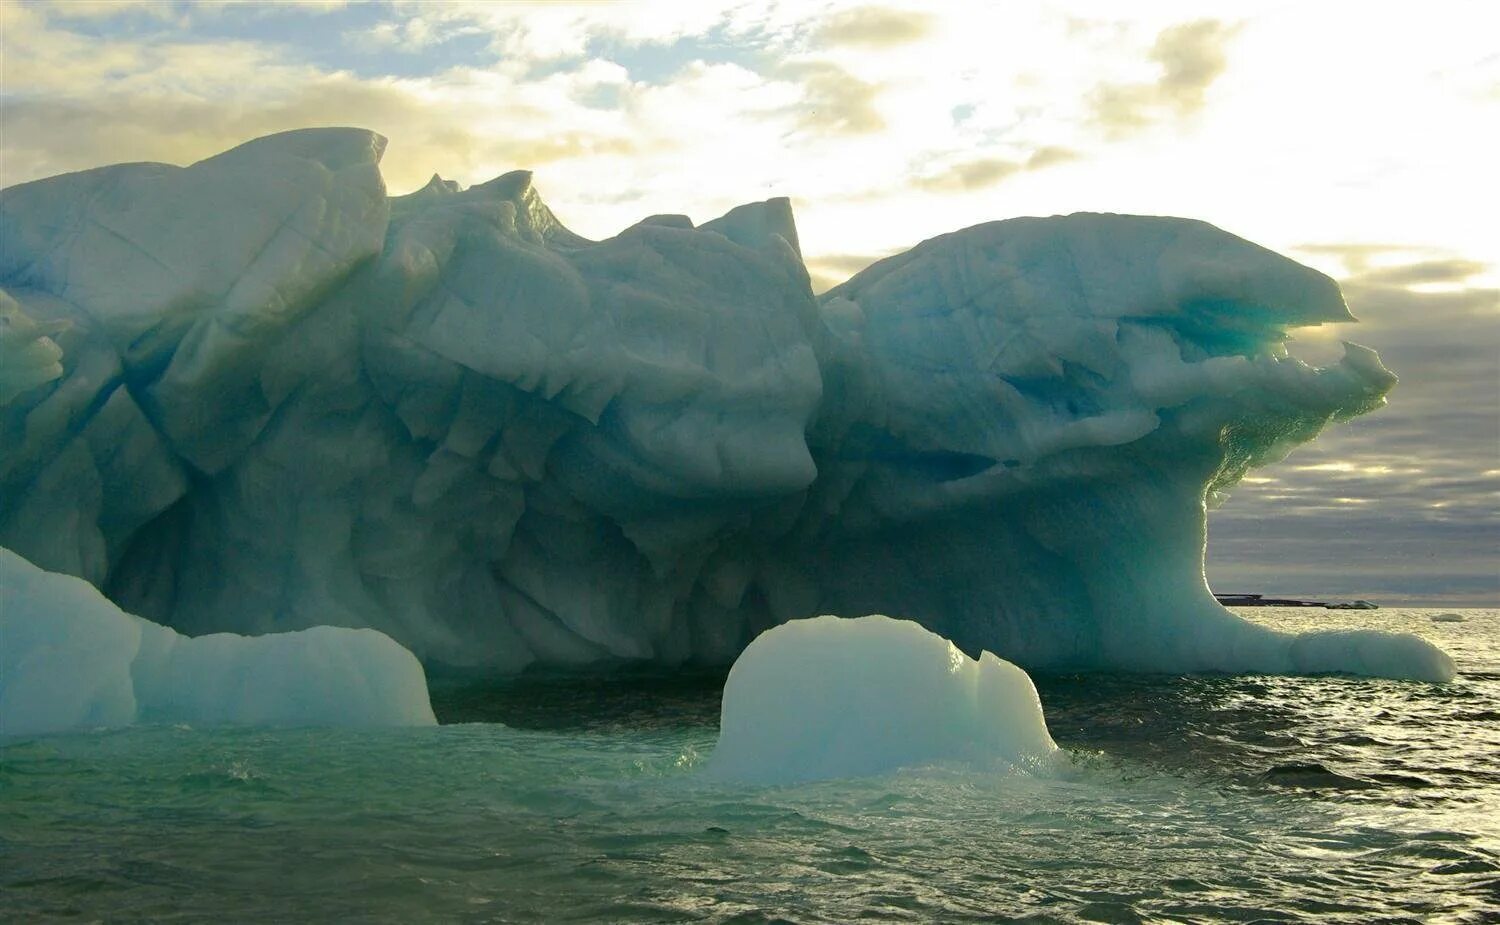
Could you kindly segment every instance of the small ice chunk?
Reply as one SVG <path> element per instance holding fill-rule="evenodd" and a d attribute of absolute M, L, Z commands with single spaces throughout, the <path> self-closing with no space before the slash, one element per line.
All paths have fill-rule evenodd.
<path fill-rule="evenodd" d="M 1465 622 L 1466 618 L 1460 614 L 1452 612 L 1443 612 L 1432 615 L 1429 619 L 1433 622 L 1447 623 L 1450 622 Z"/>
<path fill-rule="evenodd" d="M 422 667 L 411 653 L 377 630 L 324 627 L 248 638 L 227 633 L 190 638 L 120 610 L 94 587 L 81 579 L 40 569 L 9 550 L 0 548 L 0 736 L 128 725 L 137 721 L 198 724 L 386 726 L 435 724 Z"/>
<path fill-rule="evenodd" d="M 1058 751 L 1047 730 L 1036 689 L 1026 672 L 986 651 L 975 661 L 949 641 L 911 621 L 873 615 L 855 619 L 826 616 L 789 622 L 760 634 L 734 663 L 724 689 L 719 743 L 708 764 L 711 772 L 730 778 L 760 783 L 778 783 L 874 774 L 949 759 L 1030 763 Z"/>

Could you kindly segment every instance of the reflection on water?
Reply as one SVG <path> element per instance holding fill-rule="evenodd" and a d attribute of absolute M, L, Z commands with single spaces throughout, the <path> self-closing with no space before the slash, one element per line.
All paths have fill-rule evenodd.
<path fill-rule="evenodd" d="M 1022 916 L 1034 921 L 1482 921 L 1500 910 L 1500 611 L 1464 611 L 1465 620 L 1433 623 L 1428 612 L 1307 613 L 1260 610 L 1247 615 L 1288 628 L 1339 622 L 1421 632 L 1454 653 L 1463 675 L 1448 686 L 1329 677 L 1309 679 L 1076 675 L 1037 678 L 1052 732 L 1070 758 L 1048 775 L 1017 776 L 971 767 L 926 768 L 883 777 L 780 788 L 748 788 L 705 781 L 694 768 L 713 747 L 721 675 L 540 678 L 499 686 L 438 684 L 435 703 L 445 728 L 370 733 L 155 728 L 5 742 L 0 760 L 0 920 L 44 915 L 120 919 L 192 918 L 420 921 L 989 921 Z"/>

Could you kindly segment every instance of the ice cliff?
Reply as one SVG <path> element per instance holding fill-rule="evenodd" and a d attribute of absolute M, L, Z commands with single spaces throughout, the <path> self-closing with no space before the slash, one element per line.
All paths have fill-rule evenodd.
<path fill-rule="evenodd" d="M 317 129 L 265 137 L 188 167 L 133 163 L 50 178 L 0 191 L 0 542 L 42 567 L 86 578 L 124 608 L 187 633 L 291 631 L 324 624 L 381 629 L 430 662 L 502 669 L 624 660 L 728 662 L 764 628 L 817 613 L 889 613 L 917 620 L 973 653 L 986 648 L 1026 666 L 1293 672 L 1332 670 L 1438 679 L 1452 675 L 1447 657 L 1412 637 L 1276 634 L 1218 608 L 1204 585 L 1205 500 L 1335 421 L 1374 409 L 1395 381 L 1370 350 L 1351 345 L 1340 364 L 1316 370 L 1285 354 L 1288 328 L 1350 319 L 1335 283 L 1320 274 L 1197 220 L 1090 214 L 993 222 L 929 240 L 814 298 L 786 199 L 749 204 L 698 227 L 682 216 L 653 216 L 599 243 L 564 229 L 519 171 L 467 189 L 439 178 L 412 195 L 388 198 L 377 166 L 385 140 L 362 129 Z"/>

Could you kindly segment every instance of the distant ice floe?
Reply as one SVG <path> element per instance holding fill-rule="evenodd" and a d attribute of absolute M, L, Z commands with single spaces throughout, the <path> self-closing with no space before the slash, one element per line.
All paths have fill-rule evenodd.
<path fill-rule="evenodd" d="M 1447 623 L 1454 622 L 1466 622 L 1466 617 L 1460 614 L 1452 612 L 1444 612 L 1435 614 L 1430 617 L 1431 622 Z"/>
<path fill-rule="evenodd" d="M 219 634 L 190 638 L 121 611 L 84 580 L 40 570 L 9 550 L 0 549 L 0 735 L 20 735 L 127 725 L 138 722 L 222 725 L 410 726 L 435 724 L 422 667 L 414 656 L 385 635 L 372 630 L 318 627 L 298 632 L 253 637 Z"/>
<path fill-rule="evenodd" d="M 975 661 L 944 639 L 912 622 L 875 615 L 851 619 L 828 616 L 792 621 L 764 632 L 738 657 L 725 684 L 719 742 L 707 765 L 712 775 L 758 783 L 780 783 L 871 774 L 948 760 L 999 762 L 1023 766 L 1034 765 L 1059 751 L 1047 730 L 1037 692 L 1026 672 L 986 651 Z"/>
<path fill-rule="evenodd" d="M 601 242 L 565 229 L 520 170 L 465 189 L 440 177 L 415 194 L 388 198 L 378 165 L 386 140 L 369 131 L 333 127 L 266 136 L 186 167 L 126 163 L 0 190 L 0 543 L 46 569 L 86 579 L 126 610 L 188 634 L 284 632 L 328 624 L 381 630 L 428 662 L 514 673 L 530 665 L 728 663 L 766 627 L 822 613 L 909 616 L 969 651 L 991 650 L 1028 667 L 1186 672 L 1335 670 L 1441 680 L 1445 663 L 1423 643 L 1379 634 L 1296 641 L 1228 614 L 1204 585 L 1205 512 L 1251 468 L 1277 459 L 1330 424 L 1378 408 L 1396 379 L 1370 350 L 1350 343 L 1340 363 L 1316 369 L 1286 354 L 1288 329 L 1351 320 L 1336 283 L 1322 274 L 1198 220 L 1089 213 L 986 223 L 927 240 L 814 297 L 787 199 L 747 204 L 699 226 L 683 216 L 652 216 Z"/>

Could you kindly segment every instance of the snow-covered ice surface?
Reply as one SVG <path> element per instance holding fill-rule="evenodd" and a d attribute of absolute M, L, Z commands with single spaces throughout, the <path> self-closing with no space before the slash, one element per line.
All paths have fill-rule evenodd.
<path fill-rule="evenodd" d="M 764 783 L 790 782 L 862 775 L 956 759 L 1031 767 L 1052 756 L 1057 748 L 1047 731 L 1035 687 L 1025 671 L 986 652 L 972 660 L 950 642 L 912 622 L 874 615 L 853 619 L 830 616 L 791 621 L 762 633 L 736 660 L 725 683 L 719 737 L 709 767 L 724 778 Z"/>
<path fill-rule="evenodd" d="M 358 727 L 434 724 L 424 672 L 414 656 L 384 635 L 371 630 L 324 627 L 251 638 L 219 633 L 192 639 L 122 611 L 79 578 L 44 571 L 0 547 L 0 737 L 124 726 L 134 723 L 354 726 Z"/>
<path fill-rule="evenodd" d="M 262 138 L 193 165 L 128 164 L 54 177 L 0 191 L 0 542 L 44 568 L 86 578 L 126 610 L 189 634 L 281 632 L 325 624 L 380 629 L 430 663 L 495 671 L 619 662 L 728 664 L 761 630 L 797 617 L 886 613 L 916 620 L 973 654 L 986 649 L 1028 668 L 1116 668 L 1155 671 L 1343 671 L 1443 680 L 1452 664 L 1419 639 L 1369 635 L 1299 639 L 1246 622 L 1216 606 L 1203 581 L 1205 507 L 1245 474 L 1341 419 L 1377 408 L 1395 380 L 1370 350 L 1351 345 L 1341 363 L 1316 370 L 1285 354 L 1286 330 L 1350 317 L 1329 278 L 1200 221 L 1087 214 L 993 222 L 931 239 L 814 298 L 787 200 L 753 203 L 696 227 L 683 216 L 654 216 L 598 243 L 568 232 L 519 171 L 466 189 L 437 177 L 419 193 L 388 198 L 377 166 L 385 139 L 359 129 L 314 129 Z"/>

